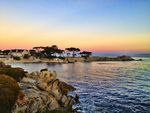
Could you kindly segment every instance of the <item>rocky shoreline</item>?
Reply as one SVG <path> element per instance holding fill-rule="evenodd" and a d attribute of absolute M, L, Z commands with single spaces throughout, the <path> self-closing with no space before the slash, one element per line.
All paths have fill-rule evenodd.
<path fill-rule="evenodd" d="M 54 58 L 53 60 L 51 59 L 46 58 L 36 59 L 23 59 L 19 60 L 9 59 L 3 61 L 6 63 L 47 63 L 60 64 L 76 62 L 85 62 L 100 61 L 132 61 L 136 60 L 134 59 L 133 58 L 129 56 L 123 55 L 124 56 L 110 57 L 101 57 L 99 56 L 95 57 L 97 56 L 85 57 L 87 58 L 83 57 L 64 57 L 64 58 L 63 60 L 58 58 Z M 138 59 L 138 61 L 140 61 L 143 59 Z"/>
<path fill-rule="evenodd" d="M 14 83 L 15 79 L 15 78 L 7 73 L 0 71 L 0 108 L 0 112 L 9 113 L 42 113 L 46 112 L 46 113 L 57 110 L 57 113 L 60 111 L 66 113 L 75 113 L 76 111 L 72 109 L 72 106 L 78 102 L 79 102 L 79 97 L 77 94 L 73 96 L 68 95 L 68 92 L 74 91 L 75 89 L 74 87 L 66 83 L 59 80 L 55 71 L 48 71 L 48 69 L 43 69 L 39 72 L 31 72 L 33 73 L 24 72 L 25 76 L 19 81 L 15 83 Z M 20 91 L 11 90 L 15 87 L 8 87 L 8 84 L 11 84 L 12 82 L 19 87 L 19 90 Z M 12 99 L 15 100 L 16 95 L 9 95 L 9 93 L 14 94 L 9 92 L 17 92 L 18 91 L 18 93 L 15 103 L 12 105 L 11 103 Z M 2 63 L 0 63 L 0 68 L 7 69 L 7 68 L 11 68 L 11 66 L 8 66 Z M 11 111 L 3 112 L 8 109 L 5 109 L 1 108 L 2 107 L 6 107 L 6 103 L 11 109 Z M 7 78 L 4 82 L 3 78 Z M 6 94 L 7 92 L 7 97 L 5 96 Z M 14 70 L 16 71 L 15 67 Z M 7 103 L 4 102 L 7 101 Z M 14 98 L 11 97 L 13 96 Z"/>
<path fill-rule="evenodd" d="M 129 56 L 123 55 L 124 56 L 110 57 L 101 57 L 99 56 L 95 57 L 97 56 L 89 57 L 67 57 L 65 58 L 69 61 L 78 61 L 76 62 L 80 61 L 78 62 L 84 62 L 91 61 L 89 62 L 96 61 L 132 61 L 136 60 L 134 59 L 133 58 Z"/>

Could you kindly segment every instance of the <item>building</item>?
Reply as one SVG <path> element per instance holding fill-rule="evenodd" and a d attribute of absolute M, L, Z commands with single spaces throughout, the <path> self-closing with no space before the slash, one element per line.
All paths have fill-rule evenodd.
<path fill-rule="evenodd" d="M 11 56 L 10 55 L 0 54 L 0 61 L 10 60 L 11 58 Z"/>
<path fill-rule="evenodd" d="M 22 57 L 26 54 L 30 54 L 31 53 L 27 50 L 21 49 L 12 49 L 11 51 L 10 49 L 9 55 L 13 56 L 14 57 Z"/>

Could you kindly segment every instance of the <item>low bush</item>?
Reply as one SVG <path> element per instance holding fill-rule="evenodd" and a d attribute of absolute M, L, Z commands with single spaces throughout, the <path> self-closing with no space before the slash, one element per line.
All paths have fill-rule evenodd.
<path fill-rule="evenodd" d="M 4 75 L 0 74 L 0 113 L 11 113 L 11 110 L 13 106 L 14 105 L 16 100 L 17 100 L 17 97 L 19 93 L 19 89 L 20 89 L 18 84 L 17 84 L 16 80 L 15 80 L 11 77 Z"/>
<path fill-rule="evenodd" d="M 24 76 L 25 78 L 25 74 L 26 72 L 21 68 L 6 68 L 8 67 L 4 68 L 6 67 L 1 67 L 0 70 L 0 74 L 4 74 L 9 76 L 13 78 L 17 81 L 20 81 Z"/>
<path fill-rule="evenodd" d="M 65 60 L 65 57 L 58 57 L 59 59 L 64 60 Z"/>
<path fill-rule="evenodd" d="M 21 58 L 17 56 L 14 56 L 13 59 L 16 60 L 21 60 Z"/>
<path fill-rule="evenodd" d="M 30 55 L 28 54 L 26 54 L 22 57 L 25 59 L 29 59 L 30 57 Z"/>

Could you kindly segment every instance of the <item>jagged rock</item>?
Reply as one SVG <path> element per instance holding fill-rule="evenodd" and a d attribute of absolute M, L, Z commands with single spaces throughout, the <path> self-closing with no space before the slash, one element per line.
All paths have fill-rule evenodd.
<path fill-rule="evenodd" d="M 40 75 L 40 79 L 44 81 L 42 82 L 48 82 L 54 80 L 55 80 L 57 75 L 55 71 L 54 72 L 50 72 L 46 70 L 42 70 L 44 71 L 41 71 Z"/>
<path fill-rule="evenodd" d="M 48 109 L 49 111 L 57 109 L 70 109 L 75 102 L 75 98 L 66 94 L 70 91 L 76 90 L 75 89 L 74 87 L 63 82 L 57 79 L 57 75 L 55 71 L 53 72 L 46 69 L 44 69 L 39 72 L 30 73 L 29 75 L 27 72 L 26 76 L 28 77 L 24 77 L 19 83 L 20 89 L 21 87 L 21 92 L 19 95 L 13 110 L 12 109 L 12 113 L 37 113 L 37 112 L 41 113 L 46 110 Z"/>
<path fill-rule="evenodd" d="M 36 82 L 36 80 L 30 78 L 24 77 L 22 80 L 22 82 L 33 84 L 37 83 Z"/>
<path fill-rule="evenodd" d="M 55 97 L 46 92 L 38 90 L 38 89 L 29 88 L 25 90 L 24 89 L 23 95 L 24 93 L 24 97 L 22 98 L 18 98 L 18 99 L 14 107 L 13 113 L 34 113 L 41 112 L 45 110 L 47 107 L 50 110 L 58 109 L 60 107 Z"/>
<path fill-rule="evenodd" d="M 48 71 L 48 69 L 43 69 L 39 72 L 35 72 L 29 73 L 25 72 L 22 68 L 11 68 L 11 66 L 8 66 L 3 63 L 0 63 L 0 113 L 8 113 L 12 112 L 13 113 L 41 113 L 47 110 L 49 111 L 54 110 L 63 110 L 63 111 L 67 110 L 72 109 L 72 105 L 76 102 L 76 98 L 68 95 L 68 92 L 73 91 L 76 89 L 72 86 L 68 84 L 57 79 L 57 75 L 55 71 Z M 6 74 L 9 76 L 3 75 L 1 74 Z M 12 108 L 13 105 L 13 110 Z"/>
<path fill-rule="evenodd" d="M 66 94 L 71 91 L 74 91 L 76 89 L 74 87 L 64 82 L 60 81 L 59 84 L 59 86 L 63 94 Z"/>
<path fill-rule="evenodd" d="M 36 79 L 38 78 L 36 77 L 40 75 L 40 72 L 36 71 L 31 73 L 26 73 L 26 77 Z"/>

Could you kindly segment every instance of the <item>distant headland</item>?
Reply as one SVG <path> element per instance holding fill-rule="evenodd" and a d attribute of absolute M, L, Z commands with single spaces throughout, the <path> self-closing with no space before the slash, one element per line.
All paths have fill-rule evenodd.
<path fill-rule="evenodd" d="M 4 50 L 0 50 L 0 61 L 7 62 L 43 62 L 60 63 L 66 63 L 83 62 L 100 61 L 133 61 L 134 59 L 132 57 L 124 55 L 120 56 L 110 57 L 106 56 L 100 57 L 102 56 L 92 56 L 92 52 L 88 51 L 82 51 L 78 48 L 74 47 L 65 48 L 65 50 L 60 49 L 57 45 L 51 45 L 53 46 L 49 46 L 43 47 L 44 46 L 32 47 L 34 48 L 29 50 L 25 49 L 14 49 Z"/>

